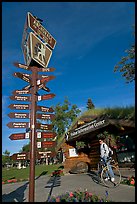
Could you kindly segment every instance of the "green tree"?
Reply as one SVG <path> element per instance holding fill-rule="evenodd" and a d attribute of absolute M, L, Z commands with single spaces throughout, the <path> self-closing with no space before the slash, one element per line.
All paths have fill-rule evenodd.
<path fill-rule="evenodd" d="M 66 131 L 73 121 L 79 114 L 81 112 L 75 104 L 73 105 L 70 104 L 67 98 L 64 101 L 63 105 L 62 106 L 59 102 L 55 107 L 53 105 L 53 108 L 55 113 L 55 117 L 53 121 L 52 120 L 53 127 L 54 125 L 53 131 L 55 131 L 56 132 L 58 137 L 62 136 L 62 134 Z"/>
<path fill-rule="evenodd" d="M 88 111 L 90 109 L 96 108 L 95 107 L 91 99 L 89 98 L 87 102 L 87 107 Z"/>
<path fill-rule="evenodd" d="M 127 53 L 127 56 L 121 58 L 121 61 L 118 63 L 117 64 L 114 68 L 114 72 L 118 71 L 122 72 L 122 78 L 123 76 L 126 80 L 126 83 L 129 83 L 135 81 L 135 43 L 128 49 L 124 51 Z"/>
<path fill-rule="evenodd" d="M 10 163 L 11 159 L 10 158 L 10 152 L 7 150 L 6 149 L 4 153 L 3 151 L 2 160 L 2 164 L 5 165 L 6 163 Z"/>

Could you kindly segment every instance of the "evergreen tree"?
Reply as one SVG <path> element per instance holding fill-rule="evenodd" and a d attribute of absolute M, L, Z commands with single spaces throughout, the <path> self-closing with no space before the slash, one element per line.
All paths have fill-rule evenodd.
<path fill-rule="evenodd" d="M 91 99 L 89 98 L 87 102 L 87 109 L 89 110 L 90 109 L 94 109 L 95 108 L 94 104 L 93 104 Z"/>

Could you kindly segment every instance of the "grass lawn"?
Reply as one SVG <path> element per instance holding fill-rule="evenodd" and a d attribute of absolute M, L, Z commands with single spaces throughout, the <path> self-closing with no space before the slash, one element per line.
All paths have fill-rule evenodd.
<path fill-rule="evenodd" d="M 29 175 L 30 167 L 26 167 L 25 169 L 18 169 L 15 167 L 11 168 L 2 168 L 2 181 L 6 181 L 11 179 L 24 180 L 29 179 Z M 46 175 L 50 174 L 54 171 L 58 169 L 62 169 L 64 167 L 60 164 L 52 165 L 45 165 L 41 164 L 43 165 L 36 165 L 35 168 L 35 177 L 38 177 L 42 175 Z"/>

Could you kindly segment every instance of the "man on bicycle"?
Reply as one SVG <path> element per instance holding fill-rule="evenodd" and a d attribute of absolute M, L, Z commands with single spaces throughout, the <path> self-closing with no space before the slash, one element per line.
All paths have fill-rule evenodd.
<path fill-rule="evenodd" d="M 102 137 L 103 138 L 99 138 L 100 148 L 100 153 L 101 161 L 105 162 L 109 167 L 109 172 L 111 179 L 111 180 L 113 183 L 115 179 L 114 178 L 114 174 L 110 164 L 109 157 L 109 149 L 108 145 L 104 142 L 104 138 Z M 105 180 L 107 181 L 109 178 L 108 172 L 106 172 L 106 176 Z"/>

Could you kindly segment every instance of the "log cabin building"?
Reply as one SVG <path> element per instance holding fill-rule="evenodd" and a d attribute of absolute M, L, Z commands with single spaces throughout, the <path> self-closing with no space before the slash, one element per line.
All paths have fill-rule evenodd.
<path fill-rule="evenodd" d="M 116 136 L 119 136 L 119 141 L 118 139 L 117 144 L 118 145 L 113 148 L 113 153 L 114 151 L 113 157 L 118 163 L 120 167 L 130 167 L 134 166 L 135 160 L 135 120 L 117 119 L 110 118 L 105 115 L 100 115 L 102 116 L 94 117 L 84 117 L 77 121 L 66 135 L 66 139 L 65 141 L 61 146 L 62 151 L 63 151 L 65 156 L 65 160 L 63 164 L 64 166 L 64 170 L 67 174 L 67 172 L 72 172 L 72 173 L 81 169 L 81 172 L 87 170 L 92 170 L 96 169 L 100 158 L 99 144 L 97 135 L 105 131 Z M 80 143 L 80 141 L 84 142 L 85 146 L 83 148 L 77 149 L 76 144 L 79 140 Z"/>

